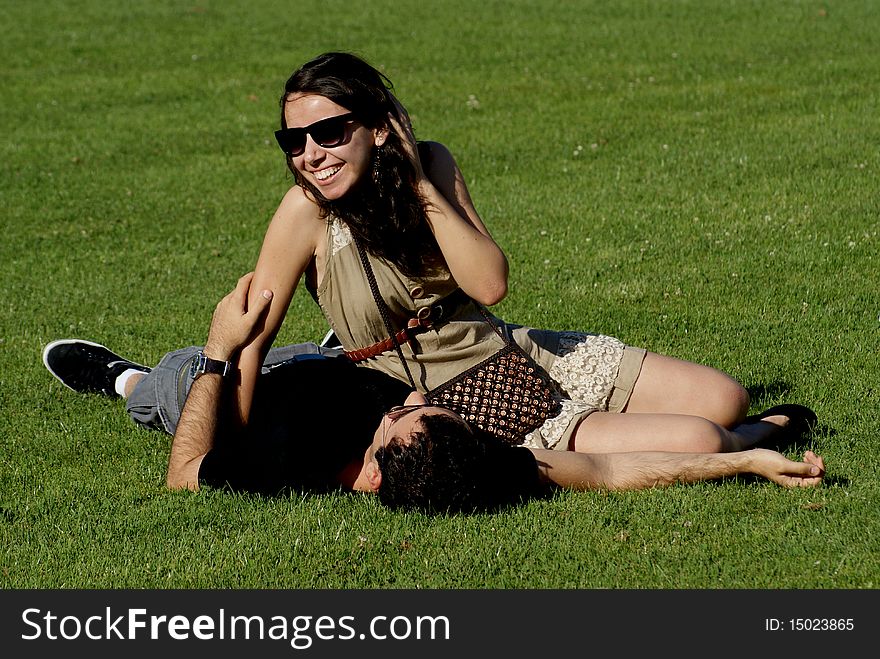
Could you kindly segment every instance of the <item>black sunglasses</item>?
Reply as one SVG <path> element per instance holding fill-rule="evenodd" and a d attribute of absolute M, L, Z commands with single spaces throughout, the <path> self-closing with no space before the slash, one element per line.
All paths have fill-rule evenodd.
<path fill-rule="evenodd" d="M 314 142 L 323 148 L 332 148 L 340 145 L 345 141 L 347 134 L 347 125 L 355 120 L 353 113 L 350 112 L 321 120 L 304 127 L 282 129 L 275 131 L 275 137 L 281 149 L 289 156 L 293 157 L 301 155 L 305 149 L 307 135 L 311 136 Z"/>
<path fill-rule="evenodd" d="M 426 403 L 422 404 L 400 405 L 390 408 L 383 416 L 382 425 L 383 423 L 383 433 L 382 446 L 385 446 L 386 435 L 389 428 L 396 421 L 414 411 L 429 407 L 437 407 L 432 403 Z"/>
<path fill-rule="evenodd" d="M 449 409 L 435 403 L 427 402 L 422 404 L 400 405 L 392 407 L 383 415 L 382 424 L 383 431 L 382 438 L 382 447 L 386 448 L 386 439 L 387 433 L 391 425 L 403 417 L 418 410 L 426 408 L 439 408 Z"/>

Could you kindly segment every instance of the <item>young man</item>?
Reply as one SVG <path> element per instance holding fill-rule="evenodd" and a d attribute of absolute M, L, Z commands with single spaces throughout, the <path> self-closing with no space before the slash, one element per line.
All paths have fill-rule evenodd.
<path fill-rule="evenodd" d="M 233 400 L 236 385 L 229 377 L 238 354 L 252 340 L 273 295 L 264 290 L 247 309 L 250 273 L 216 307 L 206 345 L 169 353 L 154 370 L 123 359 L 99 344 L 74 340 L 55 341 L 44 349 L 44 365 L 65 385 L 77 391 L 126 397 L 128 411 L 136 422 L 174 434 L 166 479 L 169 489 L 196 489 L 203 485 L 272 494 L 289 489 L 319 491 L 342 489 L 379 493 L 382 502 L 392 507 L 413 507 L 428 511 L 451 511 L 493 508 L 558 487 L 577 489 L 636 489 L 755 473 L 786 487 L 817 486 L 826 472 L 822 458 L 808 451 L 801 462 L 792 461 L 775 451 L 756 449 L 733 453 L 634 452 L 584 453 L 511 447 L 471 427 L 448 409 L 427 405 L 424 397 L 400 382 L 371 369 L 357 368 L 336 351 L 305 343 L 271 352 L 260 374 L 254 406 L 246 428 L 236 424 Z M 761 432 L 775 432 L 771 424 Z"/>

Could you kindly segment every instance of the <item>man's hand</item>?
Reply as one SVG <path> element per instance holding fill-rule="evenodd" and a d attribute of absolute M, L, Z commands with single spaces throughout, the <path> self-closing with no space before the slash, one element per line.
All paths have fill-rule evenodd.
<path fill-rule="evenodd" d="M 226 361 L 248 344 L 260 331 L 273 295 L 271 291 L 265 289 L 255 300 L 251 308 L 247 308 L 248 294 L 253 271 L 239 278 L 236 288 L 224 297 L 218 304 L 214 312 L 208 338 L 204 350 L 206 355 L 211 358 Z"/>
<path fill-rule="evenodd" d="M 784 487 L 812 487 L 820 484 L 825 473 L 825 467 L 824 460 L 811 451 L 806 451 L 802 462 L 791 461 L 778 452 L 764 449 L 753 449 L 743 453 L 754 460 L 753 472 L 766 478 Z"/>

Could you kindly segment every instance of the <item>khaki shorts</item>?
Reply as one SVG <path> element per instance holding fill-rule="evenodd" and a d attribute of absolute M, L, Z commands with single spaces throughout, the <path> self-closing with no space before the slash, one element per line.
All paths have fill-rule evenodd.
<path fill-rule="evenodd" d="M 561 411 L 527 436 L 523 446 L 540 449 L 568 450 L 573 436 L 580 422 L 595 411 L 622 412 L 628 403 L 637 380 L 647 351 L 643 349 L 625 345 L 615 338 L 602 335 L 563 332 L 554 362 L 548 373 L 558 384 L 562 392 L 558 399 L 561 405 Z"/>

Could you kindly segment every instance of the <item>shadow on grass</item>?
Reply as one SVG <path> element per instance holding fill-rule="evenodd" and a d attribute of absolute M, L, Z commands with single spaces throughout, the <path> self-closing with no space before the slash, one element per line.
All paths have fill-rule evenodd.
<path fill-rule="evenodd" d="M 768 407 L 773 404 L 771 401 L 775 401 L 790 393 L 792 389 L 790 383 L 783 381 L 776 381 L 764 384 L 757 384 L 747 388 L 750 399 L 753 403 L 758 402 L 762 402 L 762 406 Z"/>
<path fill-rule="evenodd" d="M 775 450 L 780 452 L 793 451 L 797 451 L 801 453 L 805 450 L 814 450 L 815 440 L 819 438 L 830 438 L 837 434 L 837 431 L 833 428 L 824 424 L 819 423 L 809 432 L 801 436 L 788 435 L 783 433 L 778 437 L 773 437 L 764 442 L 760 443 L 759 447 Z"/>
<path fill-rule="evenodd" d="M 832 427 L 820 422 L 808 432 L 802 435 L 783 434 L 782 436 L 772 438 L 761 444 L 763 448 L 773 449 L 781 452 L 797 450 L 801 451 L 805 450 L 805 440 L 812 438 L 836 436 L 837 431 Z M 792 390 L 790 383 L 783 381 L 776 381 L 765 384 L 759 384 L 746 388 L 753 404 L 757 403 L 760 409 L 767 409 L 786 397 Z M 798 404 L 806 404 L 802 402 Z"/>
<path fill-rule="evenodd" d="M 851 479 L 840 476 L 830 476 L 827 472 L 818 488 L 826 487 L 849 487 L 851 484 Z M 744 484 L 755 483 L 764 483 L 769 482 L 763 477 L 751 474 L 742 474 L 737 476 L 724 479 L 723 480 L 731 482 L 736 481 Z"/>
<path fill-rule="evenodd" d="M 849 487 L 852 483 L 852 479 L 840 476 L 828 476 L 826 471 L 826 475 L 823 481 L 824 486 L 829 487 Z"/>

